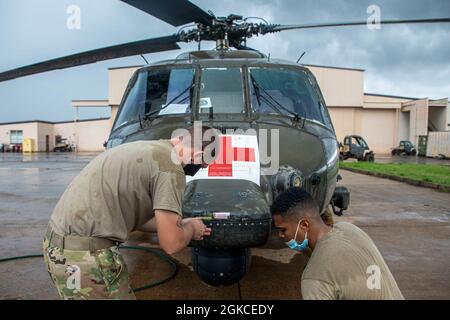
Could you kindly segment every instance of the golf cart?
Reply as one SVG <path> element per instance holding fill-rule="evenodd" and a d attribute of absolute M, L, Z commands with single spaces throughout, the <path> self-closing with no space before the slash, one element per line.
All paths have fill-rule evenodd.
<path fill-rule="evenodd" d="M 400 141 L 399 146 L 395 148 L 392 149 L 392 155 L 411 155 L 415 156 L 417 153 L 416 149 L 412 143 L 408 140 L 403 140 L 405 141 Z"/>
<path fill-rule="evenodd" d="M 53 150 L 55 152 L 70 152 L 72 151 L 72 147 L 65 138 L 60 138 L 58 135 L 56 138 L 56 142 L 55 146 Z"/>
<path fill-rule="evenodd" d="M 343 143 L 339 143 L 340 149 L 340 160 L 345 160 L 349 158 L 355 158 L 359 161 L 368 161 L 373 162 L 375 154 L 370 150 L 368 145 L 364 139 L 360 136 L 356 135 L 345 136 Z"/>

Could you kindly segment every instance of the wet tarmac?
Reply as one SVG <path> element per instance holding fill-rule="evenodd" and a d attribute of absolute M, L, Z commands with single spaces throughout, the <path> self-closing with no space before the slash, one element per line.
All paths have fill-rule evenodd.
<path fill-rule="evenodd" d="M 450 194 L 383 179 L 342 171 L 343 181 L 339 182 L 351 190 L 351 207 L 343 217 L 335 217 L 336 221 L 350 221 L 361 227 L 372 237 L 386 260 L 406 299 L 450 299 Z M 0 154 L 0 257 L 40 253 L 42 237 L 52 210 L 65 188 L 94 155 L 61 153 L 24 156 L 17 154 Z M 192 270 L 190 248 L 173 256 L 179 263 L 180 270 L 176 278 L 163 285 L 137 293 L 139 299 L 300 299 L 300 277 L 307 260 L 302 254 L 296 254 L 282 244 L 274 237 L 265 248 L 252 249 L 252 262 L 249 273 L 238 285 L 222 288 L 211 287 L 201 282 Z M 0 299 L 57 299 L 58 295 L 49 278 L 41 258 L 0 263 Z M 134 288 L 160 279 L 168 275 L 171 270 L 165 263 L 145 253 L 124 251 Z M 129 243 L 147 246 L 155 246 L 148 243 L 149 235 L 137 232 L 132 234 Z"/>
<path fill-rule="evenodd" d="M 398 155 L 393 156 L 389 154 L 375 154 L 375 162 L 380 163 L 409 163 L 426 164 L 445 165 L 450 166 L 450 159 L 441 159 L 429 157 L 416 156 Z"/>

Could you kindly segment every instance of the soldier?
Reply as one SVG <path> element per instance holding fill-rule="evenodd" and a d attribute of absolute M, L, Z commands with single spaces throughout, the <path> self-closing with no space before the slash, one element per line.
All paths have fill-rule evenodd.
<path fill-rule="evenodd" d="M 185 175 L 193 175 L 202 167 L 208 166 L 202 159 L 206 142 L 194 143 L 193 133 L 197 131 L 203 135 L 208 128 L 196 130 L 192 127 L 183 134 L 168 140 L 130 142 L 105 151 L 90 162 L 70 184 L 55 207 L 43 243 L 44 256 L 48 271 L 61 297 L 65 299 L 136 299 L 130 286 L 127 268 L 123 258 L 118 249 L 119 244 L 126 241 L 131 231 L 138 230 L 157 232 L 161 248 L 168 254 L 173 254 L 188 246 L 191 240 L 201 240 L 203 236 L 209 236 L 211 232 L 200 219 L 182 219 L 182 199 L 185 187 Z"/>
<path fill-rule="evenodd" d="M 373 242 L 366 233 L 354 225 L 346 222 L 339 222 L 329 226 L 324 223 L 319 214 L 319 208 L 310 194 L 300 188 L 293 187 L 279 195 L 273 203 L 271 209 L 275 225 L 280 231 L 279 236 L 285 240 L 288 247 L 294 250 L 303 252 L 309 248 L 312 252 L 311 256 L 303 272 L 301 280 L 302 299 L 320 299 L 335 300 L 358 299 L 362 300 L 377 299 L 404 299 L 393 276 L 383 258 Z"/>

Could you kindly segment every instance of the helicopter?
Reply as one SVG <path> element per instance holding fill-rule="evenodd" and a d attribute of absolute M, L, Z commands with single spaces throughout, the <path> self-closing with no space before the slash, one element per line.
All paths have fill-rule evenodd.
<path fill-rule="evenodd" d="M 278 194 L 291 187 L 302 187 L 312 194 L 322 213 L 331 208 L 338 216 L 349 206 L 349 191 L 343 186 L 338 186 L 339 147 L 334 128 L 318 83 L 309 69 L 297 63 L 273 58 L 247 46 L 247 38 L 290 30 L 332 27 L 365 26 L 367 21 L 290 25 L 270 24 L 262 19 L 257 23 L 236 14 L 218 17 L 185 0 L 162 1 L 158 0 L 120 0 L 180 29 L 176 34 L 112 46 L 75 54 L 6 71 L 0 73 L 0 82 L 37 73 L 77 66 L 115 58 L 180 49 L 177 42 L 198 42 L 198 50 L 181 54 L 174 59 L 155 62 L 138 69 L 130 79 L 106 144 L 107 149 L 130 141 L 167 139 L 175 129 L 189 127 L 199 121 L 219 132 L 219 158 L 225 158 L 222 163 L 213 163 L 188 179 L 183 202 L 183 217 L 203 217 L 206 225 L 213 229 L 211 236 L 191 243 L 193 268 L 203 282 L 216 286 L 234 285 L 243 278 L 250 268 L 251 248 L 265 245 L 272 233 L 270 205 Z M 380 24 L 423 23 L 449 23 L 450 18 L 385 20 Z M 267 147 L 277 157 L 275 169 L 261 162 L 268 157 L 262 146 L 264 140 Z M 212 41 L 216 44 L 214 50 L 201 50 L 201 42 Z M 261 133 L 271 132 L 270 139 Z"/>

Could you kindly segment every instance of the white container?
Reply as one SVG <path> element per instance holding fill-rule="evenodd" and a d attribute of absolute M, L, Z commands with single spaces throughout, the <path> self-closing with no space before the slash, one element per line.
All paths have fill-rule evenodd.
<path fill-rule="evenodd" d="M 446 157 L 450 158 L 450 131 L 445 131 L 441 132 L 428 132 L 427 146 L 426 157 L 435 157 L 441 154 Z"/>

